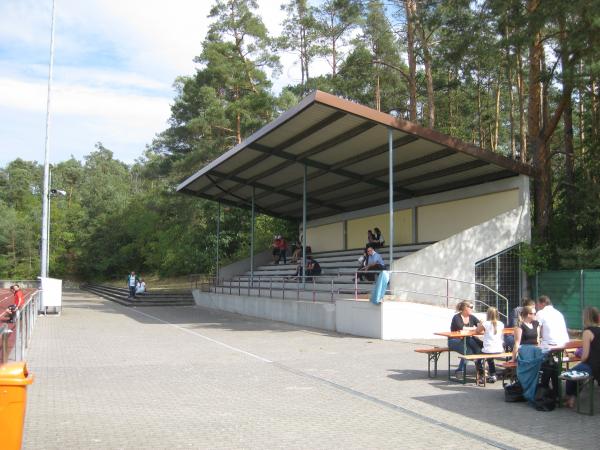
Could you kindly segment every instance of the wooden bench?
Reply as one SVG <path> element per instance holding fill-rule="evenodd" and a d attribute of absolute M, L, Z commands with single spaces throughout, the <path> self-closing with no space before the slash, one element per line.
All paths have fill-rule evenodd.
<path fill-rule="evenodd" d="M 431 363 L 433 360 L 434 366 L 434 377 L 437 377 L 438 361 L 441 354 L 444 353 L 449 352 L 449 348 L 445 347 L 433 347 L 431 348 L 425 348 L 415 349 L 414 352 L 420 353 L 427 354 L 428 358 L 428 377 L 432 379 L 431 372 Z"/>
<path fill-rule="evenodd" d="M 506 381 L 507 379 L 510 383 L 514 383 L 517 379 L 516 375 L 517 363 L 516 361 L 501 361 L 496 364 L 498 368 L 499 367 L 503 368 L 502 378 L 502 382 L 503 388 L 507 384 Z"/>
<path fill-rule="evenodd" d="M 476 370 L 476 384 L 482 384 L 485 388 L 486 382 L 486 376 L 485 376 L 487 372 L 486 367 L 487 363 L 487 359 L 497 359 L 504 360 L 513 356 L 511 352 L 502 352 L 504 353 L 482 354 L 469 354 L 465 355 L 461 354 L 458 355 L 459 358 L 465 361 L 470 361 L 483 360 L 483 364 L 484 372 L 482 377 L 480 372 Z M 466 364 L 463 370 L 463 383 L 466 383 Z"/>

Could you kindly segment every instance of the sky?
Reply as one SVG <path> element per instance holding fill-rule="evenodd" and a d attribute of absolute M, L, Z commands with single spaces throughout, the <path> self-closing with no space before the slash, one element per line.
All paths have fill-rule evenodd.
<path fill-rule="evenodd" d="M 200 53 L 209 22 L 207 16 L 213 2 L 206 0 L 56 0 L 54 62 L 50 109 L 49 158 L 52 164 L 74 157 L 79 160 L 93 151 L 96 143 L 100 142 L 114 152 L 115 158 L 132 164 L 143 152 L 154 136 L 166 128 L 174 95 L 173 82 L 177 76 L 193 74 L 196 67 L 192 59 Z M 0 0 L 0 167 L 17 158 L 44 162 L 52 0 Z M 278 34 L 284 17 L 277 0 L 258 0 L 260 14 L 272 35 Z M 274 81 L 274 91 L 278 92 L 282 86 L 299 81 L 300 71 L 288 54 L 282 59 L 283 71 L 279 79 Z"/>

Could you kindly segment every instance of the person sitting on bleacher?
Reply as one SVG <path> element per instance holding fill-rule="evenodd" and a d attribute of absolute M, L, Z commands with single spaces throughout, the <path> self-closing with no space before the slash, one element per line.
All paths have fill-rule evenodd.
<path fill-rule="evenodd" d="M 381 271 L 385 269 L 385 264 L 382 257 L 375 251 L 372 245 L 367 245 L 367 258 L 366 262 L 363 267 L 358 270 L 358 277 L 362 282 L 365 278 L 369 281 L 374 281 L 376 274 L 372 272 L 377 272 Z"/>
<path fill-rule="evenodd" d="M 585 328 L 582 335 L 582 348 L 583 350 L 580 363 L 575 366 L 572 370 L 593 375 L 596 380 L 600 380 L 600 313 L 596 307 L 589 307 L 584 310 L 583 318 Z M 566 399 L 565 403 L 567 407 L 572 408 L 575 406 L 575 396 L 577 385 L 577 381 L 573 380 L 567 380 L 566 385 Z"/>
<path fill-rule="evenodd" d="M 380 248 L 384 246 L 384 238 L 379 228 L 375 226 L 372 239 L 371 243 L 372 243 L 374 248 Z"/>
<path fill-rule="evenodd" d="M 301 260 L 302 260 L 303 250 L 302 244 L 301 241 L 297 241 L 297 243 L 293 246 L 295 247 L 292 253 L 292 257 L 291 261 L 292 263 L 296 263 Z M 306 250 L 307 256 L 311 255 L 312 251 L 311 246 L 306 245 Z"/>
<path fill-rule="evenodd" d="M 320 265 L 316 260 L 311 257 L 313 256 L 306 256 L 306 277 L 320 276 L 322 272 Z M 298 264 L 297 270 L 294 276 L 297 277 L 302 277 L 302 266 Z"/>
<path fill-rule="evenodd" d="M 374 231 L 368 230 L 367 243 L 365 248 L 366 248 L 370 245 L 374 248 L 378 248 L 383 247 L 384 243 L 384 239 L 382 234 L 379 228 L 375 226 Z"/>
<path fill-rule="evenodd" d="M 136 295 L 138 294 L 145 293 L 146 291 L 146 284 L 143 279 L 140 279 L 136 287 Z"/>

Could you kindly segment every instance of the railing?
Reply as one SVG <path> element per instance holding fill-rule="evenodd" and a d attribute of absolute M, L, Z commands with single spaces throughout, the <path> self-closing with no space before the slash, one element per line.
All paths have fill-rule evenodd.
<path fill-rule="evenodd" d="M 327 298 L 331 302 L 335 301 L 335 296 L 344 293 L 352 294 L 355 300 L 359 300 L 359 295 L 369 294 L 373 285 L 359 286 L 359 274 L 378 273 L 380 271 L 354 271 L 345 275 L 354 277 L 353 284 L 348 283 L 348 289 L 335 285 L 340 283 L 340 279 L 344 274 L 340 273 L 315 276 L 307 276 L 304 283 L 301 276 L 239 275 L 226 283 L 215 277 L 203 277 L 202 281 L 195 281 L 195 287 L 207 291 L 218 288 L 223 293 L 252 296 L 251 295 L 294 299 L 299 300 L 302 292 L 308 292 L 313 301 L 317 301 L 317 294 L 328 294 Z M 509 301 L 506 297 L 482 283 L 473 282 L 405 271 L 389 271 L 391 277 L 395 275 L 406 275 L 419 277 L 425 280 L 440 280 L 445 287 L 443 293 L 396 288 L 392 291 L 388 288 L 385 293 L 395 295 L 402 292 L 421 296 L 442 298 L 447 308 L 451 307 L 450 303 L 466 300 L 488 307 L 495 306 L 499 309 L 501 298 L 505 312 L 498 311 L 503 318 L 508 316 Z M 458 295 L 450 291 L 453 284 L 478 287 L 493 293 L 496 299 L 496 305 L 490 305 L 476 298 Z"/>
<path fill-rule="evenodd" d="M 199 286 L 203 290 L 218 289 L 228 294 L 265 296 L 285 299 L 287 298 L 299 300 L 301 296 L 301 292 L 309 292 L 313 302 L 317 302 L 317 294 L 326 294 L 328 301 L 333 302 L 336 295 L 338 295 L 344 290 L 336 286 L 336 281 L 339 282 L 340 274 L 335 275 L 320 275 L 306 276 L 304 282 L 301 276 L 281 276 L 259 275 L 250 276 L 248 275 L 241 275 L 237 276 L 226 284 L 222 280 L 211 277 Z M 278 291 L 281 295 L 275 295 Z M 323 288 L 326 283 L 327 288 Z"/>
<path fill-rule="evenodd" d="M 425 292 L 394 287 L 393 291 L 388 290 L 392 296 L 400 292 L 430 297 L 445 298 L 446 307 L 450 308 L 450 300 L 458 302 L 463 301 L 468 301 L 488 307 L 493 306 L 497 308 L 500 315 L 507 319 L 509 314 L 509 300 L 503 295 L 486 285 L 481 283 L 461 280 L 406 271 L 389 271 L 391 280 L 394 275 L 407 275 L 413 277 L 419 277 L 428 280 L 441 280 L 445 292 L 441 293 L 437 292 Z M 457 284 L 465 286 L 473 286 L 474 297 L 468 297 L 461 295 L 451 294 L 451 284 Z M 478 287 L 493 294 L 496 300 L 495 305 L 491 305 L 475 297 L 476 293 L 475 288 Z M 505 313 L 500 311 L 500 299 L 502 300 Z M 355 285 L 357 284 L 358 272 L 355 276 Z"/>
<path fill-rule="evenodd" d="M 29 347 L 33 329 L 37 318 L 38 311 L 40 307 L 41 291 L 37 290 L 26 296 L 25 303 L 22 308 L 18 310 L 13 327 L 6 325 L 0 326 L 0 336 L 1 340 L 0 351 L 0 362 L 5 363 L 8 361 L 20 361 L 25 359 L 27 351 Z M 7 316 L 7 312 L 3 312 L 0 316 L 0 318 Z"/>

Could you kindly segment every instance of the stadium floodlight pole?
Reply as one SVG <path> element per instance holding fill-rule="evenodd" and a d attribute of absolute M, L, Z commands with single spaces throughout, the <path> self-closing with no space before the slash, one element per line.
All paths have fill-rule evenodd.
<path fill-rule="evenodd" d="M 51 210 L 50 189 L 48 195 L 48 203 L 47 218 L 46 216 L 47 222 L 47 229 L 46 250 L 46 275 L 49 275 L 50 248 L 50 244 L 51 222 Z M 52 183 L 52 173 L 49 169 L 48 176 L 48 184 L 51 189 Z"/>
<path fill-rule="evenodd" d="M 48 80 L 47 101 L 46 125 L 44 171 L 44 181 L 42 203 L 42 227 L 41 250 L 41 277 L 46 278 L 48 274 L 47 272 L 48 266 L 48 242 L 49 200 L 49 159 L 50 147 L 49 142 L 50 120 L 51 91 L 53 70 L 54 48 L 54 34 L 55 12 L 55 0 L 52 0 L 51 38 L 50 43 L 50 55 Z"/>
<path fill-rule="evenodd" d="M 389 127 L 388 132 L 389 160 L 389 174 L 388 172 L 389 180 L 389 237 L 389 270 L 393 270 L 393 257 L 394 235 L 394 191 L 393 178 L 394 156 L 393 133 L 392 129 Z"/>
<path fill-rule="evenodd" d="M 50 189 L 48 197 L 49 199 L 48 204 L 47 227 L 48 231 L 47 240 L 47 244 L 46 272 L 48 276 L 49 274 L 50 249 L 51 220 L 51 197 L 56 196 L 66 196 L 67 192 L 63 190 L 57 189 Z M 49 184 L 51 187 L 51 170 L 49 173 L 49 180 L 50 178 Z"/>

